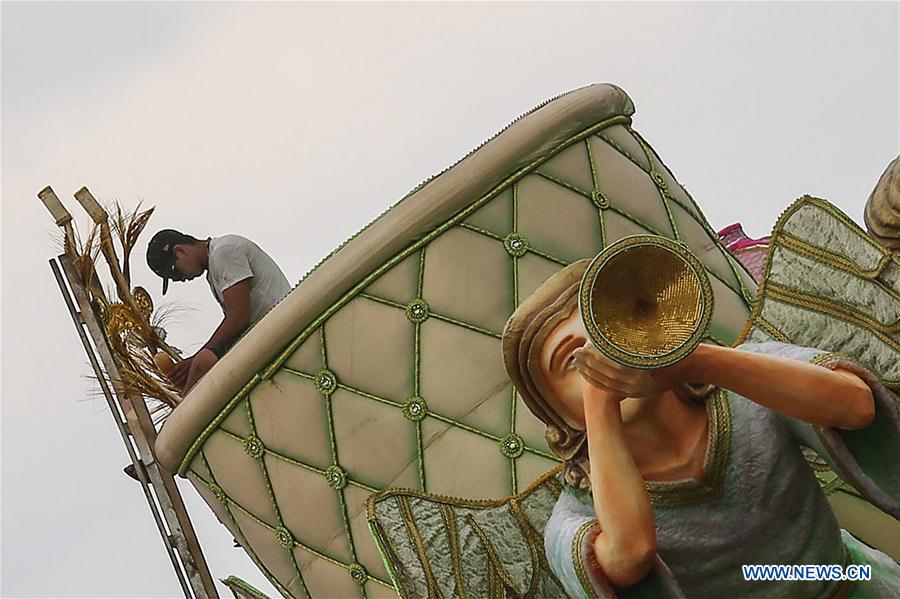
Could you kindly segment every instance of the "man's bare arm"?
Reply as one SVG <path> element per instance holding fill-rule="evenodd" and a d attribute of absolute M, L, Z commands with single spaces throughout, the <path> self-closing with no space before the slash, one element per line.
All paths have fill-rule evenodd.
<path fill-rule="evenodd" d="M 167 376 L 186 393 L 196 382 L 219 358 L 210 349 L 219 344 L 228 344 L 236 340 L 238 336 L 246 330 L 250 323 L 249 297 L 250 293 L 250 277 L 235 284 L 223 292 L 224 318 L 211 337 L 195 355 L 176 364 Z M 210 355 L 205 356 L 195 364 L 195 358 L 205 352 Z"/>
<path fill-rule="evenodd" d="M 222 343 L 230 343 L 237 339 L 250 325 L 250 286 L 251 278 L 247 278 L 231 286 L 223 291 L 224 319 L 201 349 L 209 349 Z"/>

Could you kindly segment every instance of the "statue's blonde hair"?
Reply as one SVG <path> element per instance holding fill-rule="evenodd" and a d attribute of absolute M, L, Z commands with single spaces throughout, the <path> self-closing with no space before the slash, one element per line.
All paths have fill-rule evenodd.
<path fill-rule="evenodd" d="M 564 268 L 552 276 L 518 306 L 507 322 L 502 335 L 502 348 L 505 367 L 509 376 L 526 405 L 534 415 L 547 425 L 545 437 L 552 452 L 565 462 L 564 476 L 567 483 L 579 489 L 590 489 L 586 433 L 573 428 L 564 421 L 553 402 L 547 399 L 553 395 L 545 387 L 540 368 L 540 351 L 547 337 L 557 325 L 578 309 L 578 291 L 581 279 L 589 264 L 589 260 L 580 260 Z"/>

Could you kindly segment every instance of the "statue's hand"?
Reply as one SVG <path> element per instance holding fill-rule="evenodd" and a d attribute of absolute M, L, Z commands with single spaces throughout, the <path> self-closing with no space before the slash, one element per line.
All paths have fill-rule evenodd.
<path fill-rule="evenodd" d="M 574 364 L 584 380 L 596 387 L 623 398 L 639 398 L 655 396 L 673 388 L 682 382 L 681 371 L 678 364 L 663 368 L 651 370 L 634 369 L 614 362 L 589 343 L 574 352 Z"/>

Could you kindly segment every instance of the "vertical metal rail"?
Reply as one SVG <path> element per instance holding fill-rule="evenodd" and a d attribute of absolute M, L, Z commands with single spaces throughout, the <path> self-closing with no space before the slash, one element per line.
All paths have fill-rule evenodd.
<path fill-rule="evenodd" d="M 49 262 L 81 341 L 113 416 L 134 467 L 144 494 L 186 599 L 210 599 L 219 597 L 172 473 L 157 463 L 153 449 L 157 433 L 142 396 L 128 392 L 115 383 L 121 379 L 103 330 L 95 316 L 86 291 L 67 256 L 63 254 Z"/>

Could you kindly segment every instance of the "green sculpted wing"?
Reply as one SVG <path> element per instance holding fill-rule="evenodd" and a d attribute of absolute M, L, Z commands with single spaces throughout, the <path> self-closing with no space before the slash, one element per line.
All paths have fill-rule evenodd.
<path fill-rule="evenodd" d="M 368 505 L 369 524 L 401 597 L 462 597 L 471 599 L 498 597 L 565 597 L 565 592 L 549 567 L 543 545 L 543 531 L 561 491 L 561 483 L 557 477 L 559 468 L 555 468 L 517 496 L 495 501 L 476 501 L 425 494 L 413 490 L 391 489 L 372 496 Z"/>
<path fill-rule="evenodd" d="M 900 445 L 900 411 L 896 392 L 900 391 L 900 255 L 879 243 L 828 201 L 807 196 L 790 205 L 775 226 L 759 294 L 743 338 L 748 343 L 779 341 L 826 351 L 815 360 L 829 367 L 841 367 L 858 373 L 872 386 L 876 405 L 875 422 L 859 431 L 839 431 L 804 425 L 796 426 L 801 443 L 815 450 L 819 456 L 807 455 L 842 525 L 868 543 L 898 558 L 897 540 L 900 529 L 900 471 L 896 466 L 897 449 Z"/>
<path fill-rule="evenodd" d="M 745 342 L 779 341 L 844 354 L 869 367 L 895 395 L 900 389 L 900 254 L 893 253 L 876 241 L 833 205 L 824 200 L 805 196 L 788 208 L 776 224 L 757 301 L 744 337 Z"/>

